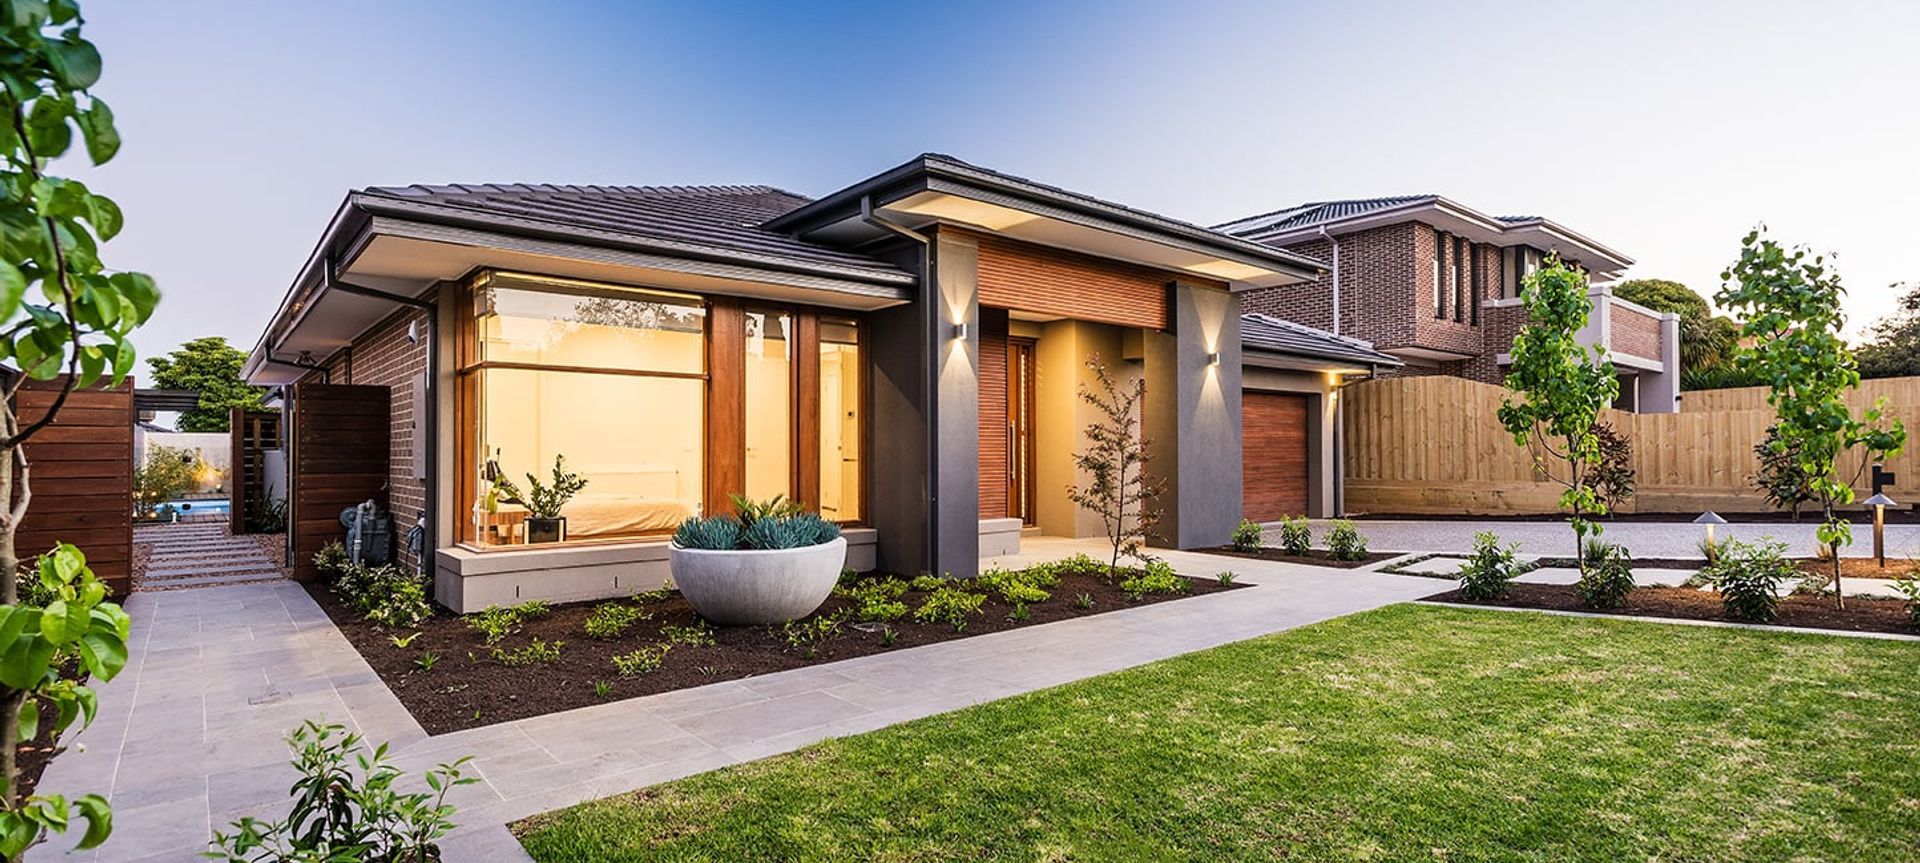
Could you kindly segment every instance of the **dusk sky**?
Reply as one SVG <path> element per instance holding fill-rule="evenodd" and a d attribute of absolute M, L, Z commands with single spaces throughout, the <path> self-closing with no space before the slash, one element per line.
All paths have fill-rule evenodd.
<path fill-rule="evenodd" d="M 124 206 L 128 227 L 106 250 L 109 266 L 152 272 L 166 294 L 155 319 L 135 337 L 144 356 L 211 333 L 249 349 L 347 190 L 418 182 L 763 183 L 818 196 L 927 150 L 1207 225 L 1314 199 L 1436 192 L 1484 211 L 1546 215 L 1638 259 L 1631 276 L 1674 278 L 1710 295 L 1745 230 L 1764 220 L 1777 238 L 1838 253 L 1854 331 L 1893 306 L 1892 282 L 1919 279 L 1910 216 L 1920 202 L 1920 117 L 1914 92 L 1920 81 L 1920 4 L 1031 3 L 692 4 L 471 2 L 170 3 L 94 0 L 86 30 L 107 58 L 99 93 L 116 111 L 126 146 L 107 169 L 76 172 Z"/>

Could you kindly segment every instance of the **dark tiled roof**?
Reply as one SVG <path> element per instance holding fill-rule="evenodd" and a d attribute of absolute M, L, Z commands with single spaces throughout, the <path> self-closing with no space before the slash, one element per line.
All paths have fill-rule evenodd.
<path fill-rule="evenodd" d="M 1215 230 L 1238 236 L 1285 232 L 1419 203 L 1430 203 L 1440 200 L 1440 196 L 1430 194 L 1312 202 L 1285 209 L 1248 217 L 1215 226 Z"/>
<path fill-rule="evenodd" d="M 1335 335 L 1326 331 L 1259 313 L 1249 313 L 1242 316 L 1242 348 L 1277 352 L 1296 356 L 1336 360 L 1369 365 L 1401 366 L 1402 361 L 1390 355 L 1374 350 L 1369 342 Z"/>
<path fill-rule="evenodd" d="M 422 205 L 444 213 L 462 213 L 489 220 L 502 220 L 563 230 L 588 230 L 699 254 L 744 258 L 764 263 L 806 265 L 897 279 L 905 274 L 894 266 L 869 257 L 762 229 L 760 224 L 809 203 L 809 198 L 768 186 L 604 186 L 501 184 L 458 184 L 367 188 L 360 194 L 408 205 Z"/>

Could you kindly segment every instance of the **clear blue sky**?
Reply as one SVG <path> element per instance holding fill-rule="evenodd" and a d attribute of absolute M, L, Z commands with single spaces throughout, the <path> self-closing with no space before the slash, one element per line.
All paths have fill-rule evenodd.
<path fill-rule="evenodd" d="M 1918 4 L 1778 3 L 856 3 L 811 10 L 795 3 L 191 2 L 89 1 L 87 30 L 107 57 L 99 93 L 115 107 L 126 142 L 116 162 L 85 177 L 124 206 L 129 227 L 107 252 L 110 265 L 154 273 L 166 294 L 155 321 L 136 339 L 145 355 L 212 333 L 248 348 L 349 188 L 418 182 L 766 183 L 818 195 L 929 150 L 1196 222 L 1212 223 L 1308 200 L 1435 191 L 1485 210 L 1545 214 L 1638 258 L 1632 275 L 1677 278 L 1709 295 L 1745 229 L 1764 219 L 1779 237 L 1839 253 L 1855 329 L 1892 306 L 1891 282 L 1920 278 L 1910 217 L 1920 202 Z"/>

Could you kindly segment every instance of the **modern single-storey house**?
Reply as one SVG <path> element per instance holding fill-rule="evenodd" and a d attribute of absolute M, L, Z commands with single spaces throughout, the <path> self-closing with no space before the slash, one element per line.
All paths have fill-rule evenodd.
<path fill-rule="evenodd" d="M 1581 342 L 1606 348 L 1621 378 L 1619 409 L 1648 413 L 1677 412 L 1680 380 L 1678 315 L 1652 310 L 1615 297 L 1610 286 L 1634 262 L 1629 257 L 1555 221 L 1541 216 L 1496 216 L 1436 195 L 1404 196 L 1312 202 L 1215 226 L 1222 232 L 1329 262 L 1328 270 L 1311 281 L 1255 289 L 1242 296 L 1247 312 L 1268 312 L 1343 335 L 1355 336 L 1406 363 L 1389 374 L 1445 374 L 1496 384 L 1504 381 L 1511 343 L 1526 321 L 1518 294 L 1523 280 L 1554 253 L 1588 273 L 1593 312 Z"/>
<path fill-rule="evenodd" d="M 1066 499 L 1090 409 L 1075 396 L 1096 355 L 1120 378 L 1147 382 L 1143 424 L 1166 487 L 1156 545 L 1187 548 L 1222 543 L 1240 518 L 1338 512 L 1338 388 L 1402 361 L 1355 340 L 1241 309 L 1243 293 L 1318 279 L 1326 265 L 1305 255 L 930 154 L 815 200 L 765 186 L 641 187 L 482 185 L 369 188 L 348 194 L 251 353 L 244 373 L 251 383 L 280 386 L 289 423 L 292 555 L 299 564 L 340 531 L 340 509 L 371 498 L 396 514 L 403 563 L 433 572 L 437 599 L 458 612 L 529 599 L 570 600 L 629 594 L 665 580 L 667 536 L 684 517 L 727 510 L 730 495 L 791 497 L 844 524 L 854 568 L 971 575 L 983 556 L 1017 549 L 1023 535 L 1099 536 L 1100 524 Z M 488 468 L 544 477 L 559 455 L 588 485 L 566 508 L 566 541 L 527 545 L 523 510 L 483 506 Z"/>

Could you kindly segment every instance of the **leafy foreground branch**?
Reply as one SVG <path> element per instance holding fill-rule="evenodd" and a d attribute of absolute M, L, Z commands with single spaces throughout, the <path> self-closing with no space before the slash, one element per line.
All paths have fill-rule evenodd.
<path fill-rule="evenodd" d="M 102 74 L 101 54 L 81 36 L 81 13 L 75 0 L 0 2 L 0 175 L 0 360 L 21 370 L 0 404 L 0 501 L 12 504 L 0 517 L 0 857 L 12 863 L 51 832 L 64 832 L 84 819 L 80 848 L 96 847 L 110 835 L 111 815 L 106 799 L 94 794 L 70 801 L 58 795 L 22 795 L 19 743 L 38 734 L 42 707 L 52 708 L 58 732 L 92 720 L 97 702 L 91 688 L 61 670 L 75 668 L 100 681 L 111 680 L 125 664 L 129 621 L 90 570 L 81 551 L 65 543 L 38 557 L 32 599 L 22 599 L 15 535 L 32 501 L 26 444 L 58 416 L 72 391 L 104 381 L 117 385 L 135 364 L 129 334 L 150 317 L 159 296 L 151 278 L 137 273 L 106 271 L 99 246 L 119 233 L 124 221 L 119 206 L 78 182 L 47 173 L 48 163 L 67 154 L 78 138 L 92 164 L 105 164 L 121 146 L 111 109 L 88 91 Z M 12 410 L 13 397 L 27 380 L 56 381 L 48 410 L 25 424 Z"/>

